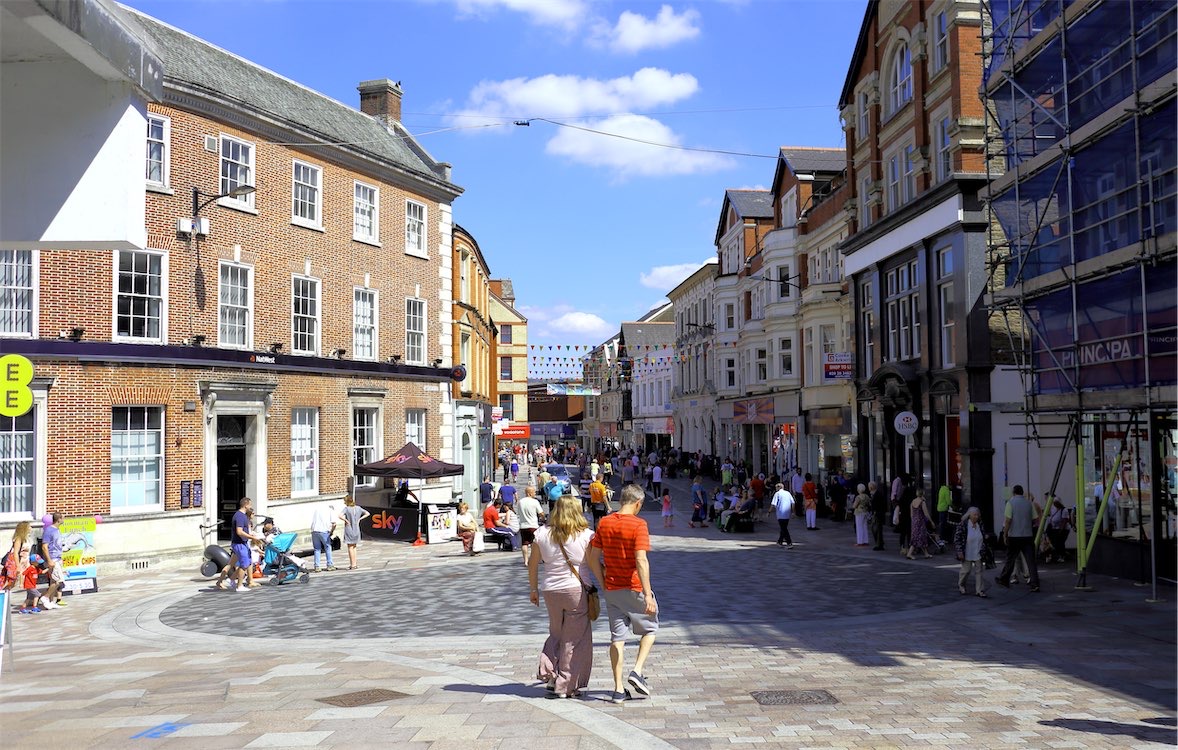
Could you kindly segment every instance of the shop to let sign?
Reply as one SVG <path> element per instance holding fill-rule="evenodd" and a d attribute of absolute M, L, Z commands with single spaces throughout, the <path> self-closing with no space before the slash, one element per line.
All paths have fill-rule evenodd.
<path fill-rule="evenodd" d="M 839 380 L 854 379 L 854 363 L 852 353 L 846 352 L 823 353 L 823 366 L 824 380 Z"/>

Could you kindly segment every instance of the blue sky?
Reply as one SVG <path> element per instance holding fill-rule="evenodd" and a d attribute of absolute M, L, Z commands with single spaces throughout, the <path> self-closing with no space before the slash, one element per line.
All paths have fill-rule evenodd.
<path fill-rule="evenodd" d="M 513 279 L 519 308 L 530 318 L 530 343 L 567 346 L 599 343 L 624 321 L 636 319 L 714 252 L 713 237 L 725 188 L 769 187 L 775 165 L 774 159 L 662 148 L 574 129 L 571 125 L 664 144 L 773 156 L 780 145 L 843 146 L 836 105 L 865 5 L 864 0 L 721 0 L 663 3 L 572 0 L 128 0 L 132 6 L 351 106 L 358 106 L 357 82 L 382 76 L 403 82 L 403 122 L 436 158 L 453 164 L 453 180 L 467 191 L 454 204 L 454 218 L 480 242 L 494 276 Z M 532 120 L 528 128 L 510 124 L 516 120 Z"/>

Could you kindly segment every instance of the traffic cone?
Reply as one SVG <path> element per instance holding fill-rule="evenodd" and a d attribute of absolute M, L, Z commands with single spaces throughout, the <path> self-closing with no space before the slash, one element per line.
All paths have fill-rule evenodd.
<path fill-rule="evenodd" d="M 425 546 L 426 544 L 425 540 L 423 539 L 420 531 L 417 531 L 416 539 L 412 546 Z"/>

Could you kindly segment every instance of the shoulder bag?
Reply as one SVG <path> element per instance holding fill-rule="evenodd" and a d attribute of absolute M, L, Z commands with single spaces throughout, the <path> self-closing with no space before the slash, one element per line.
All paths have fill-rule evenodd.
<path fill-rule="evenodd" d="M 588 620 L 595 621 L 599 617 L 600 611 L 600 601 L 598 591 L 596 587 L 586 585 L 581 578 L 578 571 L 571 561 L 562 543 L 559 546 L 567 564 L 587 595 L 588 605 Z"/>

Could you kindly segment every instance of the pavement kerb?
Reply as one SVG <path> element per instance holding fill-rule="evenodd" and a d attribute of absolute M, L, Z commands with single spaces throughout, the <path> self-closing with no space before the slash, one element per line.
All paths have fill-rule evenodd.
<path fill-rule="evenodd" d="M 317 639 L 279 639 L 226 636 L 179 630 L 163 624 L 158 617 L 168 606 L 194 595 L 193 591 L 179 591 L 162 594 L 128 604 L 100 615 L 91 622 L 89 632 L 96 638 L 141 646 L 150 645 L 176 653 L 178 644 L 183 644 L 183 651 L 217 650 L 236 650 L 282 652 L 300 651 L 320 654 L 337 651 L 346 653 L 361 647 L 369 658 L 440 675 L 462 683 L 482 687 L 517 685 L 517 681 L 480 671 L 448 664 L 441 660 L 417 658 L 391 652 L 393 648 L 410 649 L 427 645 L 432 648 L 452 646 L 469 647 L 469 640 L 440 638 L 422 639 L 332 639 L 328 645 Z M 595 709 L 585 702 L 573 700 L 551 700 L 506 694 L 504 699 L 521 701 L 559 717 L 584 729 L 603 741 L 628 750 L 672 750 L 674 746 L 623 720 Z M 519 636 L 519 645 L 534 645 L 536 636 Z"/>

